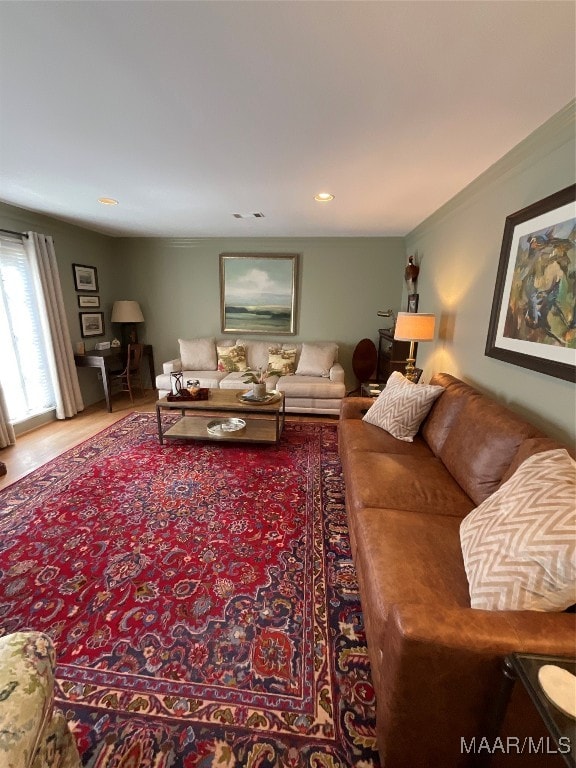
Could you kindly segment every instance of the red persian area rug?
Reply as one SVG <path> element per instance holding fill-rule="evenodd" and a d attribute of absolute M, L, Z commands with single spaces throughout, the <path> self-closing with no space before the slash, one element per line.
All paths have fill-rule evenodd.
<path fill-rule="evenodd" d="M 0 635 L 23 629 L 45 630 L 55 640 L 57 651 L 57 703 L 71 723 L 85 768 L 305 767 L 377 766 L 374 701 L 361 612 L 349 544 L 335 424 L 287 424 L 278 446 L 176 441 L 159 446 L 154 413 L 135 413 L 0 492 Z"/>

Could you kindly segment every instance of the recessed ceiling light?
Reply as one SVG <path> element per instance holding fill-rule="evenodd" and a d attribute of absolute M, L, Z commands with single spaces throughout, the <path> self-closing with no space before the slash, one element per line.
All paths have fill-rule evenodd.
<path fill-rule="evenodd" d="M 104 197 L 100 197 L 102 198 L 98 198 L 98 202 L 104 205 L 117 205 L 119 204 L 118 200 L 112 198 Z"/>
<path fill-rule="evenodd" d="M 335 196 L 331 194 L 326 192 L 321 192 L 314 196 L 315 201 L 322 202 L 328 202 L 333 200 Z"/>

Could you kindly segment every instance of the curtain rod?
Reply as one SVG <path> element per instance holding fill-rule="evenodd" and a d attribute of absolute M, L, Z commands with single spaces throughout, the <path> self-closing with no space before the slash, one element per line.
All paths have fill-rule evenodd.
<path fill-rule="evenodd" d="M 28 234 L 26 233 L 19 232 L 6 229 L 0 228 L 0 232 L 20 237 L 27 238 L 28 238 Z"/>

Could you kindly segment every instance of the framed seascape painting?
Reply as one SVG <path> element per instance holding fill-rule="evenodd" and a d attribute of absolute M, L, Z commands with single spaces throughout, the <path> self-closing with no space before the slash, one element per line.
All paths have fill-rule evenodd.
<path fill-rule="evenodd" d="M 292 335 L 296 333 L 297 288 L 298 284 L 298 254 L 220 254 L 221 323 L 223 332 L 235 332 L 259 334 Z"/>
<path fill-rule="evenodd" d="M 506 220 L 485 352 L 487 356 L 567 380 L 576 381 L 576 185 L 573 185 L 509 216 Z"/>

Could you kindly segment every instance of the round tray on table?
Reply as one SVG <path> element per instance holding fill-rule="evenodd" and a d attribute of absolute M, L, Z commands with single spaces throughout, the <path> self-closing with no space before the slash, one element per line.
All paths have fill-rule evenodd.
<path fill-rule="evenodd" d="M 246 428 L 246 421 L 240 418 L 232 418 L 214 419 L 207 423 L 207 430 L 210 435 L 214 437 L 223 437 L 241 434 Z"/>
<path fill-rule="evenodd" d="M 264 398 L 255 398 L 251 392 L 243 392 L 238 394 L 237 397 L 240 402 L 248 404 L 265 405 L 277 402 L 281 399 L 281 393 L 275 390 L 267 392 Z"/>

